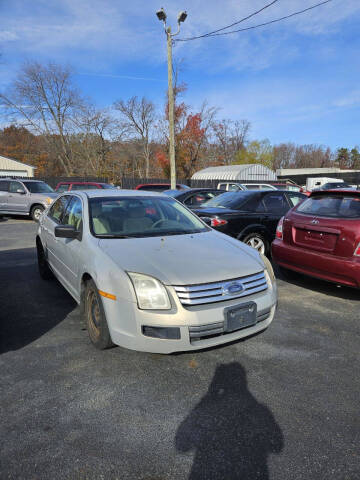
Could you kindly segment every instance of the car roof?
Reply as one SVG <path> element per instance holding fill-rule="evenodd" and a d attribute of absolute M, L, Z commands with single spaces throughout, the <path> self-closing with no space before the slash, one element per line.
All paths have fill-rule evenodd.
<path fill-rule="evenodd" d="M 22 181 L 31 182 L 36 182 L 47 183 L 42 180 L 22 178 L 15 178 L 7 177 L 5 178 L 1 178 L 0 181 L 17 181 L 24 182 Z"/>
<path fill-rule="evenodd" d="M 103 189 L 95 189 L 93 190 L 87 190 L 83 192 L 79 191 L 75 192 L 78 194 L 89 198 L 108 197 L 154 197 L 165 198 L 165 196 L 160 192 L 143 191 L 135 190 L 118 189 L 114 190 L 110 189 L 103 190 Z M 74 194 L 71 192 L 67 192 L 67 194 Z"/>

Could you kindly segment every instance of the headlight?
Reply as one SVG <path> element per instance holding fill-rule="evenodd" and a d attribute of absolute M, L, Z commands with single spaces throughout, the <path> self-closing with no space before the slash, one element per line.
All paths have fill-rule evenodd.
<path fill-rule="evenodd" d="M 128 274 L 133 284 L 136 295 L 139 309 L 149 310 L 147 309 L 157 310 L 167 310 L 171 309 L 171 306 L 168 294 L 163 284 L 155 278 L 143 274 L 128 272 Z"/>
<path fill-rule="evenodd" d="M 276 284 L 276 278 L 271 263 L 268 258 L 265 255 L 261 254 L 260 255 L 265 265 L 265 270 L 264 272 L 269 288 L 273 289 Z"/>
<path fill-rule="evenodd" d="M 53 199 L 49 197 L 48 196 L 45 200 L 46 204 L 50 205 L 53 201 Z"/>

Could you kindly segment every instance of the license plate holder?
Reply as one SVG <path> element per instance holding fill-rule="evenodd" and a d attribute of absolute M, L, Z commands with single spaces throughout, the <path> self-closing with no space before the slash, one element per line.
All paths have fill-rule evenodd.
<path fill-rule="evenodd" d="M 229 333 L 248 327 L 255 325 L 257 320 L 257 306 L 255 302 L 247 302 L 236 306 L 228 307 L 224 309 L 224 332 Z"/>

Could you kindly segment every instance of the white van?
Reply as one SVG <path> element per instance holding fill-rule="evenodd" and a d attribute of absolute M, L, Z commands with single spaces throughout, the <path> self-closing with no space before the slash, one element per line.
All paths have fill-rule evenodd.
<path fill-rule="evenodd" d="M 342 183 L 345 181 L 341 179 L 340 179 L 325 177 L 308 177 L 306 181 L 306 190 L 309 191 L 319 188 L 323 185 L 327 183 Z"/>

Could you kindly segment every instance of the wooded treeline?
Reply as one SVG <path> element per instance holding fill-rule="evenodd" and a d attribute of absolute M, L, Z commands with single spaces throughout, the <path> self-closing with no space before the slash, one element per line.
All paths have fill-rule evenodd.
<path fill-rule="evenodd" d="M 100 109 L 83 96 L 74 83 L 71 69 L 61 65 L 32 62 L 24 65 L 7 91 L 0 93 L 0 110 L 3 123 L 8 122 L 8 126 L 0 130 L 0 154 L 36 166 L 38 175 L 90 175 L 109 178 L 114 181 L 124 176 L 147 178 L 169 177 L 168 144 L 168 109 L 166 97 L 163 106 L 156 105 L 148 98 L 115 99 L 113 104 L 107 108 Z M 190 178 L 195 171 L 208 166 L 241 163 L 261 163 L 272 169 L 283 168 L 323 167 L 360 168 L 360 154 L 357 146 L 351 149 L 341 148 L 334 153 L 328 147 L 319 145 L 296 145 L 290 142 L 272 146 L 268 140 L 250 140 L 251 124 L 246 120 L 219 119 L 220 109 L 204 102 L 198 112 L 182 100 L 187 86 L 175 83 L 175 124 L 177 173 L 180 178 Z"/>

